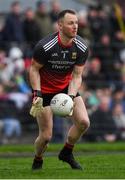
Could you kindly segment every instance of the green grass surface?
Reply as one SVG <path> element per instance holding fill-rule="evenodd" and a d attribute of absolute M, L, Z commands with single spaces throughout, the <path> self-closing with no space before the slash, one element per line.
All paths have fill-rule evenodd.
<path fill-rule="evenodd" d="M 67 165 L 69 164 L 63 163 L 64 162 L 58 160 L 57 156 L 47 156 L 44 158 L 44 162 L 43 169 L 35 172 L 31 170 L 32 158 L 33 157 L 23 157 L 21 154 L 26 152 L 27 153 L 33 153 L 33 145 L 12 145 L 0 146 L 0 179 L 108 179 L 120 179 L 120 178 L 124 179 L 125 177 L 125 156 L 124 152 L 125 148 L 125 144 L 123 143 L 114 143 L 110 144 L 104 143 L 98 143 L 90 144 L 86 143 L 88 144 L 78 144 L 76 148 L 75 147 L 75 152 L 80 152 L 80 155 L 76 156 L 76 158 L 84 168 L 83 172 L 78 170 L 73 170 Z M 55 152 L 57 153 L 62 146 L 61 144 L 53 145 L 55 144 L 50 144 L 49 149 L 48 147 L 48 152 Z M 15 152 L 16 153 L 20 153 L 20 156 L 21 157 L 14 157 Z M 8 157 L 5 157 L 1 155 L 8 155 Z M 9 156 L 9 153 L 12 153 L 12 156 Z"/>
<path fill-rule="evenodd" d="M 100 142 L 102 143 L 80 143 L 80 144 L 78 143 L 75 147 L 75 152 L 90 152 L 101 151 L 99 152 L 105 151 L 109 151 L 107 152 L 112 151 L 110 152 L 118 151 L 125 152 L 125 143 L 123 142 L 107 143 L 103 142 L 105 143 Z M 20 145 L 4 145 L 0 146 L 0 154 L 3 153 L 14 152 L 12 153 L 16 152 L 20 152 L 18 153 L 25 152 L 32 152 L 34 151 L 34 147 L 33 144 L 29 145 L 24 144 L 24 145 L 22 144 Z M 60 150 L 62 148 L 63 144 L 54 144 L 50 143 L 48 147 L 47 152 L 56 152 Z"/>

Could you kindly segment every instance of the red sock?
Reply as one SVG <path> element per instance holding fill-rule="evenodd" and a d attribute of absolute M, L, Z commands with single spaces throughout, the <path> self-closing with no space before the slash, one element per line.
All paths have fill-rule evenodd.
<path fill-rule="evenodd" d="M 42 156 L 35 155 L 35 159 L 39 161 L 42 160 Z"/>
<path fill-rule="evenodd" d="M 69 149 L 73 149 L 74 145 L 70 144 L 66 142 L 64 146 L 64 147 Z"/>

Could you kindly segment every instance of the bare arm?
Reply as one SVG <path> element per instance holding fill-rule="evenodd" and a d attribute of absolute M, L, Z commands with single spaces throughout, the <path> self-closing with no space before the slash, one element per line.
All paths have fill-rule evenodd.
<path fill-rule="evenodd" d="M 85 67 L 85 65 L 81 66 L 77 66 L 77 64 L 74 68 L 71 82 L 70 82 L 68 90 L 68 94 L 71 95 L 76 96 L 77 93 L 81 85 L 82 81 L 82 77 L 83 71 Z"/>
<path fill-rule="evenodd" d="M 31 68 L 30 66 L 29 74 L 29 78 L 32 89 L 36 90 L 40 90 L 41 89 L 40 82 L 40 77 L 39 70 L 44 66 L 38 63 L 33 59 L 32 58 Z"/>

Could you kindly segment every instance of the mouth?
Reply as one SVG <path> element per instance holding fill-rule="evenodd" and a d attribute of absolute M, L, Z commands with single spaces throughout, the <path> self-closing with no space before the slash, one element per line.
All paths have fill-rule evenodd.
<path fill-rule="evenodd" d="M 72 33 L 77 33 L 77 31 L 75 30 L 73 30 Z"/>

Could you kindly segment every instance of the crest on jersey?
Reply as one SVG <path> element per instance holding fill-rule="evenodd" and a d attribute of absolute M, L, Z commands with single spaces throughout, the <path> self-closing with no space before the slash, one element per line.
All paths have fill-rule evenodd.
<path fill-rule="evenodd" d="M 77 57 L 77 53 L 76 52 L 72 52 L 72 58 L 74 61 Z"/>

